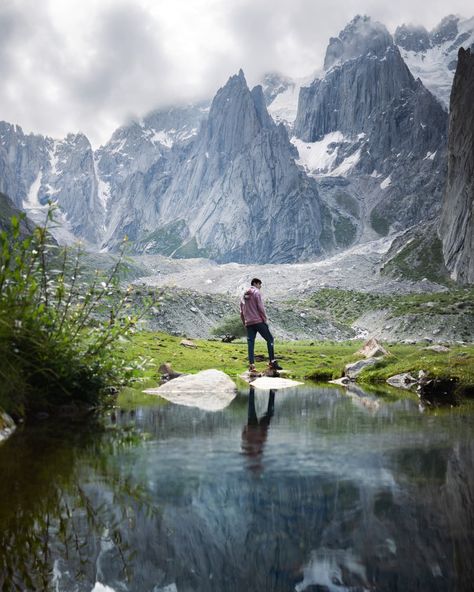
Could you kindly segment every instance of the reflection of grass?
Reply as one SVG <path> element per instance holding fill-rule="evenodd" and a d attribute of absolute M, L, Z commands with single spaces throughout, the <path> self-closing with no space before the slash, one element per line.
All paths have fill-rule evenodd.
<path fill-rule="evenodd" d="M 116 403 L 123 409 L 130 409 L 138 406 L 145 407 L 156 406 L 166 404 L 165 400 L 156 396 L 144 393 L 143 390 L 147 388 L 152 388 L 156 387 L 156 381 L 151 380 L 146 383 L 141 383 L 140 386 L 135 388 L 127 387 L 121 390 Z"/>
<path fill-rule="evenodd" d="M 197 349 L 191 349 L 178 345 L 181 339 L 162 333 L 150 333 L 144 332 L 135 335 L 129 344 L 124 345 L 123 354 L 128 360 L 146 355 L 152 359 L 152 365 L 146 372 L 146 378 L 156 382 L 159 377 L 158 366 L 165 362 L 170 362 L 176 371 L 194 373 L 205 369 L 214 368 L 219 369 L 234 377 L 242 373 L 247 367 L 247 348 L 245 342 L 240 341 L 229 344 L 216 341 L 196 340 Z M 464 384 L 474 384 L 474 345 L 464 346 L 452 346 L 447 354 L 427 350 L 421 345 L 395 345 L 389 347 L 391 355 L 376 366 L 366 370 L 361 375 L 361 381 L 368 383 L 385 383 L 386 378 L 401 372 L 417 372 L 422 369 L 435 376 L 454 377 Z M 305 378 L 322 381 L 341 376 L 345 364 L 355 361 L 361 357 L 355 354 L 362 342 L 304 342 L 276 342 L 276 353 L 283 367 L 289 372 L 289 376 L 300 379 Z M 266 346 L 263 340 L 257 339 L 255 353 L 266 356 Z M 256 363 L 263 370 L 266 365 L 266 361 Z"/>
<path fill-rule="evenodd" d="M 88 554 L 92 545 L 107 533 L 114 545 L 115 560 L 119 570 L 127 577 L 134 551 L 124 533 L 124 526 L 129 524 L 138 508 L 144 508 L 150 518 L 159 526 L 160 516 L 143 485 L 138 484 L 111 459 L 141 443 L 144 437 L 131 426 L 111 426 L 105 429 L 102 423 L 91 418 L 83 422 L 48 422 L 17 433 L 4 443 L 0 452 L 0 474 L 4 477 L 0 483 L 0 590 L 50 590 L 54 560 L 67 561 L 69 572 L 63 577 L 95 581 L 95 565 Z M 63 580 L 64 590 L 68 585 Z M 114 494 L 108 499 L 109 491 Z M 100 488 L 102 495 L 96 495 Z"/>

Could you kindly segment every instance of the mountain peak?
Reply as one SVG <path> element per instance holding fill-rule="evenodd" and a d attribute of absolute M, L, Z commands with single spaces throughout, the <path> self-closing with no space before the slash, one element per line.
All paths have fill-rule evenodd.
<path fill-rule="evenodd" d="M 394 40 L 396 44 L 407 51 L 422 52 L 428 50 L 431 46 L 430 36 L 425 27 L 411 24 L 404 24 L 397 27 L 394 36 Z"/>
<path fill-rule="evenodd" d="M 207 129 L 207 146 L 206 151 L 224 154 L 236 154 L 242 151 L 262 129 L 275 126 L 267 111 L 261 85 L 256 87 L 252 91 L 248 88 L 243 71 L 241 69 L 238 74 L 231 76 L 225 86 L 219 90 L 213 100 L 209 114 Z"/>
<path fill-rule="evenodd" d="M 327 70 L 336 65 L 355 58 L 371 53 L 380 56 L 384 54 L 387 48 L 393 46 L 393 41 L 392 37 L 384 25 L 376 21 L 372 21 L 370 17 L 366 16 L 356 15 L 350 22 L 339 34 L 337 38 L 330 38 L 329 44 L 326 53 L 324 64 L 324 69 Z"/>
<path fill-rule="evenodd" d="M 431 31 L 431 40 L 433 45 L 439 45 L 445 43 L 445 42 L 454 40 L 458 34 L 458 24 L 461 19 L 457 16 L 452 14 L 443 18 L 439 24 Z"/>

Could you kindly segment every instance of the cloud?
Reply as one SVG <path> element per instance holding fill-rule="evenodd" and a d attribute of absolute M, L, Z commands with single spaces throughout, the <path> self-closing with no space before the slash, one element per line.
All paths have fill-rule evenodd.
<path fill-rule="evenodd" d="M 219 87 L 242 66 L 250 84 L 258 83 L 265 71 L 276 71 L 295 76 L 308 75 L 322 65 L 329 36 L 335 36 L 357 14 L 367 14 L 383 23 L 391 30 L 404 22 L 419 23 L 431 28 L 450 12 L 463 11 L 464 0 L 417 2 L 400 0 L 396 3 L 369 0 L 159 0 L 0 0 L 0 118 L 21 125 L 27 130 L 59 137 L 80 130 L 86 133 L 95 144 L 106 141 L 116 127 L 133 115 L 142 115 L 152 109 L 213 96 Z"/>

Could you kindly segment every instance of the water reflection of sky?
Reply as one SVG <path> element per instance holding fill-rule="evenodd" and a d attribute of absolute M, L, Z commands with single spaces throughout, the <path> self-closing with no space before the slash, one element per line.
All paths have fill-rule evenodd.
<path fill-rule="evenodd" d="M 65 439 L 53 431 L 41 437 L 45 443 L 54 440 L 50 474 L 58 473 L 57 487 L 44 486 L 43 496 L 56 502 L 35 506 L 28 496 L 18 502 L 18 511 L 28 504 L 33 518 L 47 513 L 50 519 L 41 534 L 48 532 L 54 587 L 58 592 L 111 592 L 133 592 L 293 590 L 468 590 L 474 575 L 470 558 L 474 549 L 473 534 L 474 448 L 472 416 L 449 412 L 435 416 L 420 413 L 415 399 L 379 399 L 377 405 L 358 400 L 338 390 L 302 388 L 274 392 L 242 391 L 227 409 L 214 413 L 169 404 L 116 413 L 114 423 L 105 433 L 89 434 L 88 438 Z M 36 466 L 40 458 L 23 454 L 23 470 L 6 462 L 5 449 L 0 449 L 0 466 L 19 487 L 27 487 L 29 465 Z M 6 512 L 10 530 L 0 543 L 22 539 L 11 530 L 22 526 Z M 35 448 L 34 437 L 23 441 L 21 435 L 8 445 L 18 450 Z M 0 501 L 5 504 L 8 490 L 0 487 Z M 78 549 L 66 538 L 68 533 L 80 542 Z M 71 515 L 63 523 L 58 515 L 65 512 Z M 22 528 L 35 528 L 33 519 Z"/>

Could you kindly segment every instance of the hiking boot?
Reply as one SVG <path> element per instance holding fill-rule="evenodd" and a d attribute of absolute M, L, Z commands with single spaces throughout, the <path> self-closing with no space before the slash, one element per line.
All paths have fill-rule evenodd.
<path fill-rule="evenodd" d="M 255 365 L 254 364 L 250 364 L 249 367 L 249 371 L 248 369 L 249 374 L 253 375 L 258 374 L 258 372 Z"/>
<path fill-rule="evenodd" d="M 273 360 L 273 361 L 269 363 L 269 367 L 273 369 L 274 370 L 281 370 L 283 369 L 279 364 L 277 360 Z"/>

